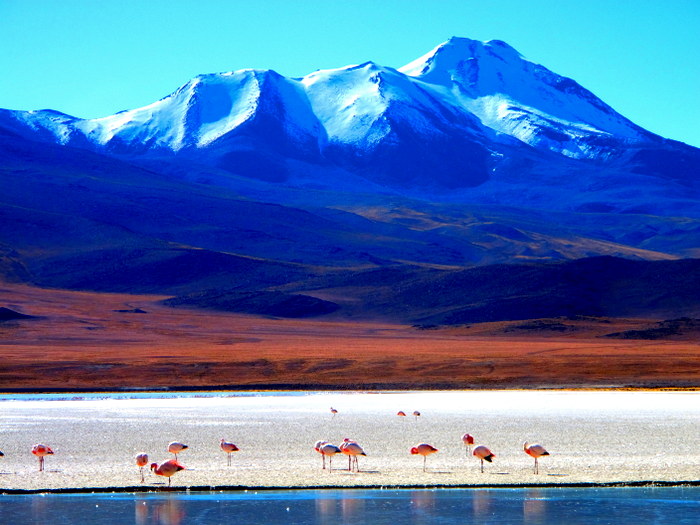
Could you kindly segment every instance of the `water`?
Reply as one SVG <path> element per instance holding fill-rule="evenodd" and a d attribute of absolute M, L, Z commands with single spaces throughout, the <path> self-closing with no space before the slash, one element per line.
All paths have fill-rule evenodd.
<path fill-rule="evenodd" d="M 189 391 L 185 392 L 179 391 L 155 391 L 145 390 L 143 391 L 106 392 L 64 393 L 0 393 L 0 402 L 5 401 L 81 401 L 98 400 L 165 399 L 210 398 L 235 398 L 258 397 L 277 397 L 321 395 L 325 392 L 313 391 Z"/>
<path fill-rule="evenodd" d="M 476 523 L 482 524 L 585 525 L 595 524 L 638 525 L 642 524 L 697 525 L 700 521 L 700 487 L 614 488 L 539 488 L 517 489 L 325 490 L 248 491 L 243 492 L 72 494 L 0 495 L 0 522 L 16 525 L 31 524 L 150 524 L 169 525 L 234 523 L 241 524 L 265 523 L 381 525 L 414 524 L 430 525 Z"/>

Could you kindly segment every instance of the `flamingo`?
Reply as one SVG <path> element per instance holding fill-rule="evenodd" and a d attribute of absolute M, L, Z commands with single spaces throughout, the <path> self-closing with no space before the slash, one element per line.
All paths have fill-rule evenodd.
<path fill-rule="evenodd" d="M 466 433 L 462 436 L 462 440 L 466 448 L 467 458 L 471 453 L 471 446 L 474 445 L 474 438 L 468 433 Z"/>
<path fill-rule="evenodd" d="M 337 409 L 336 409 L 332 407 L 330 407 L 330 411 L 332 414 L 334 418 L 337 413 L 338 413 Z"/>
<path fill-rule="evenodd" d="M 329 460 L 329 466 L 328 468 L 329 472 L 332 472 L 332 457 L 336 454 L 342 453 L 340 448 L 330 443 L 326 442 L 320 446 L 319 452 L 323 455 L 324 459 L 324 467 L 325 465 L 325 457 L 328 456 Z"/>
<path fill-rule="evenodd" d="M 173 442 L 169 443 L 168 448 L 168 452 L 173 453 L 175 456 L 175 461 L 177 461 L 177 455 L 184 450 L 189 448 L 188 445 L 178 442 Z"/>
<path fill-rule="evenodd" d="M 524 452 L 534 458 L 535 462 L 534 470 L 534 474 L 539 474 L 538 463 L 538 458 L 542 456 L 546 456 L 550 454 L 542 445 L 538 444 L 530 444 L 526 441 L 523 446 Z"/>
<path fill-rule="evenodd" d="M 415 446 L 410 449 L 410 453 L 413 455 L 422 455 L 424 458 L 424 464 L 423 471 L 426 472 L 426 464 L 427 456 L 436 452 L 439 450 L 429 444 L 424 443 Z"/>
<path fill-rule="evenodd" d="M 222 438 L 220 441 L 220 447 L 223 451 L 227 453 L 227 465 L 231 467 L 231 453 L 239 450 L 239 448 L 233 443 L 225 441 L 226 440 Z"/>
<path fill-rule="evenodd" d="M 321 447 L 329 442 L 322 440 L 318 440 L 314 445 L 314 450 L 315 450 L 322 455 L 323 464 L 322 468 L 325 469 L 325 456 L 321 451 Z"/>
<path fill-rule="evenodd" d="M 149 459 L 147 454 L 145 453 L 139 453 L 138 455 L 137 453 L 135 460 L 136 460 L 136 464 L 139 468 L 141 476 L 141 483 L 145 482 L 143 467 L 147 465 Z"/>
<path fill-rule="evenodd" d="M 173 459 L 163 462 L 160 466 L 155 463 L 151 463 L 150 468 L 156 475 L 168 477 L 168 488 L 171 484 L 171 476 L 180 471 L 185 469 L 185 467 L 177 462 L 178 461 Z"/>
<path fill-rule="evenodd" d="M 483 445 L 477 445 L 473 450 L 473 455 L 481 460 L 481 472 L 483 473 L 484 460 L 492 463 L 492 458 L 494 458 L 496 454 L 493 454 L 489 448 Z"/>
<path fill-rule="evenodd" d="M 39 457 L 39 471 L 44 471 L 44 460 L 45 456 L 49 455 L 53 455 L 54 453 L 52 449 L 46 445 L 42 444 L 35 444 L 32 449 L 32 454 Z"/>
<path fill-rule="evenodd" d="M 362 448 L 357 442 L 353 441 L 348 438 L 345 438 L 343 443 L 339 447 L 343 454 L 347 455 L 349 460 L 349 465 L 348 470 L 352 472 L 352 465 L 354 464 L 358 473 L 359 471 L 359 467 L 357 455 L 367 456 Z"/>
<path fill-rule="evenodd" d="M 4 457 L 4 454 L 1 450 L 0 453 L 0 457 Z"/>
<path fill-rule="evenodd" d="M 420 411 L 416 410 L 413 413 L 413 414 L 415 417 L 416 421 L 419 416 L 421 416 L 421 415 Z"/>
<path fill-rule="evenodd" d="M 397 412 L 397 416 L 405 417 L 406 415 L 407 414 L 403 411 L 401 410 Z"/>

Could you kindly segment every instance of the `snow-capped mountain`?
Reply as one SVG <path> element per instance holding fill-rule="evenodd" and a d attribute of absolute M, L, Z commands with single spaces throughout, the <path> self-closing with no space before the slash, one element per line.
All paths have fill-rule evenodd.
<path fill-rule="evenodd" d="M 181 293 L 222 288 L 270 293 L 267 287 L 321 291 L 342 268 L 352 275 L 330 297 L 345 297 L 348 284 L 377 299 L 382 316 L 386 305 L 402 305 L 403 277 L 481 265 L 562 261 L 600 255 L 656 260 L 700 257 L 700 150 L 656 136 L 630 122 L 577 83 L 523 58 L 507 44 L 453 38 L 399 70 L 369 62 L 288 78 L 264 69 L 198 76 L 154 104 L 98 119 L 81 119 L 50 110 L 0 112 L 0 278 L 52 287 L 157 293 Z M 491 288 L 493 275 L 509 272 L 506 266 L 477 276 Z M 652 302 L 665 304 L 659 290 L 647 290 Z M 549 288 L 555 299 L 568 304 L 570 296 Z M 426 288 L 431 296 L 441 296 L 446 285 Z M 358 279 L 352 272 L 376 268 Z M 588 301 L 587 288 L 577 300 Z M 508 309 L 510 299 L 496 305 Z"/>
<path fill-rule="evenodd" d="M 651 135 L 633 124 L 575 82 L 527 60 L 502 41 L 480 42 L 463 38 L 453 38 L 398 70 L 368 62 L 360 65 L 315 72 L 300 79 L 287 79 L 272 71 L 248 70 L 199 76 L 166 97 L 148 106 L 97 119 L 82 120 L 47 111 L 15 113 L 14 117 L 32 128 L 50 131 L 61 144 L 86 139 L 97 146 L 176 150 L 205 148 L 217 140 L 244 127 L 262 113 L 276 116 L 280 125 L 292 140 L 304 143 L 312 136 L 321 148 L 329 144 L 353 145 L 361 151 L 369 149 L 397 130 L 392 118 L 399 118 L 421 133 L 434 133 L 440 124 L 452 133 L 465 128 L 478 136 L 489 129 L 570 157 L 585 158 L 597 157 L 601 149 L 595 145 L 602 139 L 614 138 L 632 143 L 651 140 Z"/>
<path fill-rule="evenodd" d="M 0 128 L 33 140 L 48 141 L 141 162 L 157 161 L 162 167 L 169 159 L 223 170 L 245 178 L 282 184 L 337 189 L 345 180 L 379 192 L 431 196 L 447 192 L 454 198 L 511 204 L 515 202 L 541 207 L 541 184 L 552 188 L 552 207 L 570 208 L 601 201 L 623 210 L 640 203 L 599 193 L 618 184 L 643 184 L 650 196 L 668 194 L 667 183 L 690 185 L 697 194 L 696 170 L 700 159 L 697 149 L 657 137 L 632 123 L 579 84 L 526 59 L 504 42 L 453 38 L 399 69 L 367 63 L 311 73 L 303 78 L 289 79 L 269 70 L 248 70 L 199 76 L 152 105 L 97 119 L 81 119 L 48 110 L 26 112 L 0 110 Z M 644 202 L 641 208 L 653 209 L 652 203 Z"/>

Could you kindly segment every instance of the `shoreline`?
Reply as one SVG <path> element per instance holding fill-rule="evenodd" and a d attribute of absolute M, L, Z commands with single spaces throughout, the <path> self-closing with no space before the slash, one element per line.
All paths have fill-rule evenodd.
<path fill-rule="evenodd" d="M 140 485 L 119 487 L 72 487 L 41 489 L 8 489 L 0 488 L 0 495 L 65 494 L 95 494 L 148 493 L 152 494 L 181 492 L 188 493 L 194 492 L 198 493 L 228 491 L 233 492 L 241 492 L 254 491 L 259 492 L 286 491 L 337 490 L 410 490 L 423 489 L 427 490 L 448 489 L 527 489 L 550 488 L 631 488 L 644 487 L 648 488 L 661 487 L 691 487 L 700 486 L 700 480 L 676 481 L 653 480 L 637 481 L 601 482 L 543 483 L 466 484 L 409 484 L 387 485 L 325 485 L 287 486 L 197 485 L 182 487 L 157 487 Z"/>
<path fill-rule="evenodd" d="M 515 385 L 510 386 L 498 385 L 476 385 L 461 387 L 439 384 L 419 387 L 414 385 L 393 383 L 377 385 L 363 385 L 351 384 L 347 385 L 327 384 L 310 385 L 288 384 L 240 385 L 188 386 L 157 387 L 85 388 L 53 388 L 0 388 L 0 395 L 33 394 L 146 394 L 151 393 L 166 394 L 209 392 L 242 392 L 246 393 L 265 392 L 273 393 L 280 392 L 330 392 L 334 393 L 353 392 L 379 393 L 384 392 L 437 392 L 502 391 L 552 391 L 573 392 L 606 391 L 675 392 L 700 392 L 700 385 L 684 386 L 673 385 L 657 386 L 608 385 L 600 386 L 592 384 L 563 386 L 557 385 L 535 385 L 531 386 Z"/>

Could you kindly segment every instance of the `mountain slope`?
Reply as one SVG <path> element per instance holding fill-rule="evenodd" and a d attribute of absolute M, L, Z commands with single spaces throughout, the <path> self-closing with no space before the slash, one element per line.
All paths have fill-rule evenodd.
<path fill-rule="evenodd" d="M 347 316 L 372 318 L 428 325 L 449 325 L 540 318 L 583 316 L 635 317 L 665 319 L 676 317 L 698 317 L 700 313 L 700 259 L 675 261 L 635 261 L 609 257 L 595 257 L 557 263 L 493 265 L 456 270 L 419 268 L 407 269 L 385 268 L 328 277 L 309 281 L 298 286 L 287 286 L 284 291 L 312 295 L 339 305 L 339 312 Z"/>
<path fill-rule="evenodd" d="M 699 150 L 659 137 L 633 124 L 579 84 L 526 59 L 504 42 L 453 38 L 399 70 L 370 63 L 314 72 L 300 79 L 288 79 L 272 71 L 250 70 L 199 76 L 166 97 L 146 107 L 98 119 L 83 120 L 50 111 L 0 111 L 0 128 L 37 140 L 90 149 L 167 170 L 183 163 L 219 169 L 250 179 L 293 187 L 312 187 L 335 191 L 347 181 L 357 190 L 427 199 L 511 204 L 515 193 L 520 206 L 568 210 L 604 204 L 616 210 L 700 216 Z M 632 197 L 619 188 L 639 188 Z M 539 195 L 553 195 L 545 205 Z"/>
<path fill-rule="evenodd" d="M 52 287 L 173 294 L 207 299 L 217 294 L 205 290 L 226 289 L 229 300 L 252 311 L 277 311 L 267 303 L 292 301 L 292 309 L 319 311 L 318 302 L 301 297 L 315 281 L 339 279 L 327 300 L 336 305 L 342 279 L 365 279 L 373 270 L 392 282 L 425 272 L 476 272 L 475 267 L 489 267 L 488 281 L 501 282 L 494 265 L 508 265 L 504 271 L 518 273 L 520 266 L 605 256 L 663 262 L 700 256 L 700 150 L 656 136 L 630 122 L 577 83 L 527 60 L 506 44 L 454 38 L 398 70 L 369 62 L 288 79 L 272 71 L 250 70 L 199 76 L 154 104 L 99 119 L 81 119 L 49 110 L 26 112 L 0 110 L 0 277 Z M 423 313 L 413 307 L 411 320 L 445 322 L 489 317 L 485 313 L 461 312 L 437 302 Z M 410 304 L 410 298 L 375 281 L 361 287 L 364 294 L 388 297 L 384 306 L 356 298 L 377 316 L 391 304 Z M 485 295 L 487 311 L 535 311 L 531 303 Z M 546 288 L 552 297 L 583 297 L 575 291 Z M 559 274 L 549 265 L 536 283 Z M 412 293 L 422 296 L 430 291 L 417 284 Z M 469 288 L 467 278 L 454 286 Z"/>

